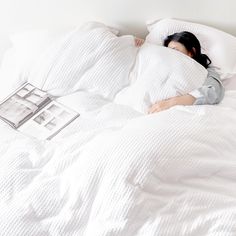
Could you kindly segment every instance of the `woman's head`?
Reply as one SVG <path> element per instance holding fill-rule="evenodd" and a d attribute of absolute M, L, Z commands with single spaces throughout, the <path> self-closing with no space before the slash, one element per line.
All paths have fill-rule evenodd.
<path fill-rule="evenodd" d="M 196 36 L 193 34 L 187 31 L 182 31 L 184 32 L 175 33 L 171 35 L 167 36 L 167 37 L 164 41 L 164 46 L 172 48 L 181 52 L 189 56 L 206 68 L 211 64 L 211 61 L 207 55 L 201 53 L 201 48 L 200 43 Z"/>

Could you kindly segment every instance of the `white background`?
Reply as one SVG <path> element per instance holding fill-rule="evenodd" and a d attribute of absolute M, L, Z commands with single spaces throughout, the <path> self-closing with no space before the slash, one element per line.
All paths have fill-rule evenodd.
<path fill-rule="evenodd" d="M 158 19 L 168 17 L 172 17 L 206 24 L 223 30 L 236 36 L 236 0 L 145 0 L 0 0 L 0 34 L 1 40 L 0 51 L 7 42 L 3 40 L 6 34 L 24 29 L 41 28 L 65 28 L 78 25 L 86 21 L 94 20 L 103 22 L 110 25 L 119 27 L 123 33 L 130 34 L 134 34 L 138 36 L 144 36 L 146 33 L 145 21 L 152 19 Z"/>

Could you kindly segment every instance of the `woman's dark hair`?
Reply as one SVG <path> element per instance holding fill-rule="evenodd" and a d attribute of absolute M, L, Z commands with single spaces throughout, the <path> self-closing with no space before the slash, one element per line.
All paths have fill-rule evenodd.
<path fill-rule="evenodd" d="M 192 58 L 206 68 L 211 64 L 211 60 L 210 59 L 206 54 L 202 54 L 201 51 L 201 46 L 199 41 L 195 35 L 190 32 L 186 31 L 182 31 L 184 32 L 175 33 L 171 35 L 167 36 L 167 37 L 164 41 L 164 46 L 168 47 L 169 43 L 172 41 L 178 42 L 185 46 L 186 50 L 192 54 Z"/>

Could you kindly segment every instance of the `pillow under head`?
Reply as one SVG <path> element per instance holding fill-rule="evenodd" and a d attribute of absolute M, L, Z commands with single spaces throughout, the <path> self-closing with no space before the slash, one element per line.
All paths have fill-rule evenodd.
<path fill-rule="evenodd" d="M 164 19 L 159 21 L 155 21 L 147 23 L 147 26 L 149 33 L 146 38 L 146 41 L 150 43 L 163 44 L 164 39 L 169 35 L 177 32 L 186 31 L 192 32 L 199 40 L 202 48 L 202 52 L 208 55 L 212 62 L 212 66 L 214 66 L 220 74 L 222 79 L 226 79 L 232 77 L 236 72 L 236 37 L 224 32 L 214 28 L 201 24 L 178 20 L 172 19 Z"/>

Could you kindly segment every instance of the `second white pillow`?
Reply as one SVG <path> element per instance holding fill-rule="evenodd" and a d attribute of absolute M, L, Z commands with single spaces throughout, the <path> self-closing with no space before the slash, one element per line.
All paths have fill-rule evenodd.
<path fill-rule="evenodd" d="M 131 75 L 132 82 L 131 85 L 123 89 L 115 98 L 115 102 L 120 104 L 127 105 L 138 111 L 145 113 L 151 105 L 158 101 L 160 101 L 172 97 L 185 94 L 201 86 L 204 82 L 207 76 L 207 70 L 193 59 L 175 50 L 161 46 L 145 43 L 140 49 L 137 58 L 135 67 Z"/>

